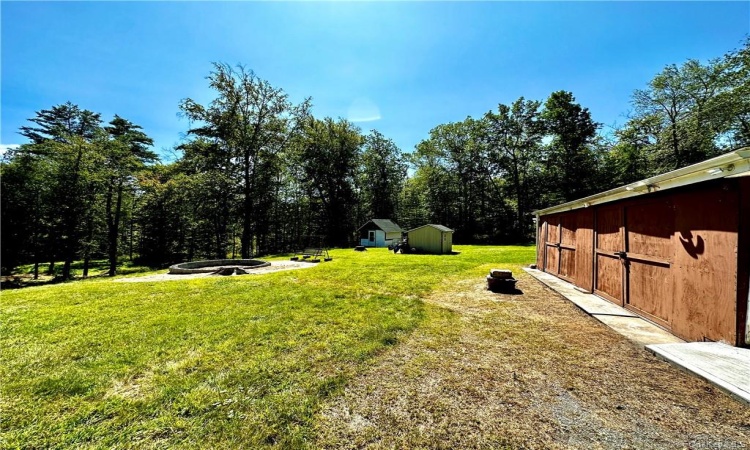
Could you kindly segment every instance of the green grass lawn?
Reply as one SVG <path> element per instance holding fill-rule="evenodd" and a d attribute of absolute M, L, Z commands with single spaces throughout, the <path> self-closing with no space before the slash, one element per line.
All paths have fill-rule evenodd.
<path fill-rule="evenodd" d="M 62 284 L 3 291 L 0 303 L 0 446 L 7 448 L 100 447 L 306 447 L 312 442 L 315 419 L 322 401 L 337 393 L 382 351 L 431 319 L 420 298 L 457 280 L 483 276 L 491 266 L 514 268 L 534 260 L 534 247 L 455 246 L 458 255 L 395 255 L 384 249 L 332 251 L 333 260 L 308 269 L 254 276 L 214 277 L 163 282 L 121 283 L 108 279 L 93 279 Z"/>

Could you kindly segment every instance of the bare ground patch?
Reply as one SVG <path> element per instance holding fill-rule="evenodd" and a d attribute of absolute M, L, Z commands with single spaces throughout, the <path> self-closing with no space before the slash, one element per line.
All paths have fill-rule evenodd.
<path fill-rule="evenodd" d="M 209 273 L 183 274 L 176 274 L 165 273 L 138 277 L 122 278 L 114 280 L 120 282 L 143 282 L 166 281 L 173 281 L 209 277 L 216 277 L 220 275 Z M 316 263 L 297 261 L 272 261 L 270 266 L 249 269 L 247 275 L 256 275 L 289 270 L 294 270 L 314 267 Z"/>
<path fill-rule="evenodd" d="M 319 415 L 317 448 L 595 448 L 614 449 L 693 448 L 750 449 L 750 409 L 703 381 L 675 369 L 632 344 L 526 274 L 520 273 L 518 286 L 523 295 L 494 294 L 486 290 L 482 278 L 458 282 L 426 299 L 428 316 L 424 326 L 377 360 L 373 367 L 350 383 L 341 395 L 330 400 Z"/>

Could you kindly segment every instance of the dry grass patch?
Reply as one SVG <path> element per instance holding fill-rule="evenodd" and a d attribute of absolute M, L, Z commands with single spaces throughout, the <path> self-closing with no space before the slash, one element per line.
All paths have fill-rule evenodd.
<path fill-rule="evenodd" d="M 493 294 L 486 290 L 481 277 L 456 277 L 427 298 L 427 320 L 412 336 L 383 355 L 374 366 L 348 384 L 341 396 L 331 399 L 320 413 L 317 446 L 328 448 L 745 448 L 750 447 L 750 410 L 705 382 L 678 371 L 630 343 L 524 273 L 518 277 L 522 295 Z"/>

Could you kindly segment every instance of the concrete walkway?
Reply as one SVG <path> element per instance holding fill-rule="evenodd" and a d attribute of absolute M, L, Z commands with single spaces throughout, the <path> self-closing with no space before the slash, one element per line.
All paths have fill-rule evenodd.
<path fill-rule="evenodd" d="M 684 341 L 661 328 L 625 309 L 595 295 L 586 293 L 579 290 L 573 285 L 554 276 L 535 269 L 524 268 L 525 271 L 575 304 L 585 312 L 642 347 L 654 344 L 684 343 Z"/>
<path fill-rule="evenodd" d="M 681 344 L 670 344 L 648 345 L 646 349 L 662 359 L 684 370 L 708 381 L 744 403 L 750 404 L 750 349 L 744 349 L 717 342 L 693 342 Z"/>
<path fill-rule="evenodd" d="M 580 291 L 573 285 L 554 276 L 535 269 L 523 268 L 529 274 L 575 304 L 585 312 L 658 357 L 681 369 L 706 380 L 744 403 L 750 404 L 750 349 L 744 349 L 714 342 L 697 342 L 687 343 L 663 329 L 619 306 L 597 296 Z"/>

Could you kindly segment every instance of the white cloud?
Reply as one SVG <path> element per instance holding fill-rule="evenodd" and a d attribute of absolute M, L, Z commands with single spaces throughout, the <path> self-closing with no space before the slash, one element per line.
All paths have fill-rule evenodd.
<path fill-rule="evenodd" d="M 377 105 L 369 99 L 365 97 L 360 97 L 353 100 L 348 110 L 347 119 L 352 122 L 366 122 L 375 121 L 381 119 L 380 111 Z"/>
<path fill-rule="evenodd" d="M 21 145 L 19 144 L 0 144 L 0 156 L 4 155 L 7 151 L 12 150 L 19 147 Z"/>

